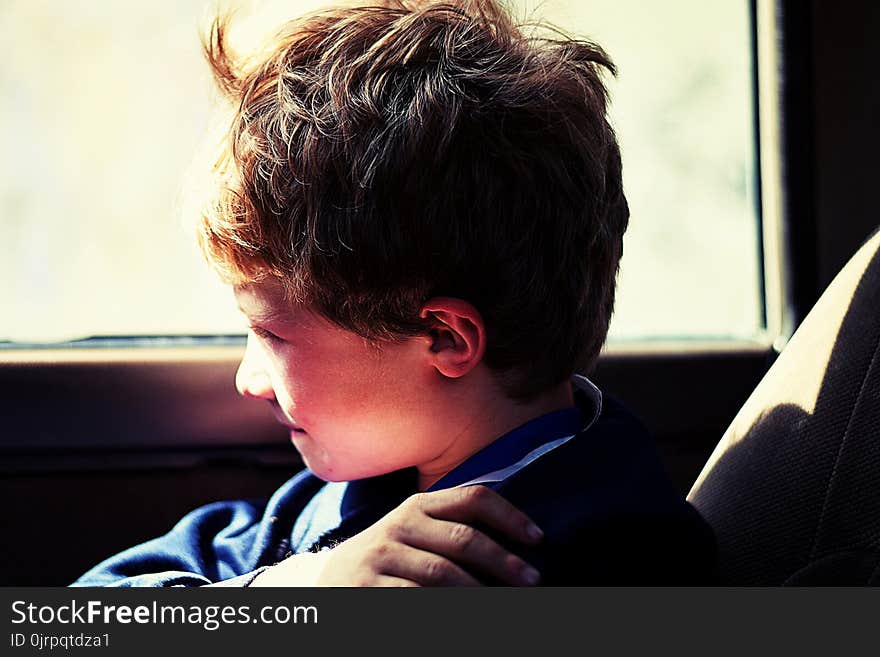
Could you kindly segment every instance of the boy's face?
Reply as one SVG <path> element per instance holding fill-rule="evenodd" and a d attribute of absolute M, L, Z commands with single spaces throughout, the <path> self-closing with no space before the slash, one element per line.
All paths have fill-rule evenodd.
<path fill-rule="evenodd" d="M 417 337 L 375 346 L 308 310 L 285 301 L 279 283 L 269 281 L 235 287 L 237 302 L 250 323 L 246 352 L 235 378 L 240 394 L 269 401 L 277 420 L 290 430 L 291 439 L 309 469 L 320 478 L 332 481 L 359 479 L 431 462 L 447 447 L 451 437 L 436 416 L 431 400 L 436 372 L 430 364 L 430 339 Z"/>

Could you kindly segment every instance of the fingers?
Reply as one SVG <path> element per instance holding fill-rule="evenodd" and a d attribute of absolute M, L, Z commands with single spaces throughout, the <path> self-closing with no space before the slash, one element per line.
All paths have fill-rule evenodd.
<path fill-rule="evenodd" d="M 372 586 L 377 587 L 392 587 L 396 588 L 403 587 L 419 587 L 420 585 L 415 581 L 393 576 L 382 575 L 377 576 Z"/>
<path fill-rule="evenodd" d="M 453 562 L 490 576 L 500 583 L 516 586 L 529 586 L 537 584 L 540 578 L 538 571 L 533 568 L 519 557 L 511 553 L 483 533 L 468 525 L 456 522 L 435 519 L 432 523 L 422 526 L 417 532 L 409 531 L 407 527 L 402 527 L 397 530 L 407 533 L 406 537 L 401 537 L 402 542 L 426 552 L 445 556 Z"/>
<path fill-rule="evenodd" d="M 482 523 L 506 536 L 528 545 L 537 544 L 544 534 L 531 519 L 496 492 L 483 486 L 466 486 L 413 496 L 415 503 L 419 505 L 423 513 L 437 519 L 472 525 L 476 523 Z"/>
<path fill-rule="evenodd" d="M 476 527 L 485 527 L 500 532 L 499 541 L 508 538 L 530 544 L 540 540 L 542 533 L 528 517 L 495 492 L 484 487 L 475 486 L 414 495 L 371 527 L 352 537 L 331 551 L 332 556 L 321 573 L 320 583 L 335 585 L 376 586 L 416 585 L 435 586 L 478 586 L 482 584 L 476 577 L 485 577 L 499 583 L 522 586 L 538 584 L 540 576 L 536 570 Z"/>
<path fill-rule="evenodd" d="M 398 539 L 405 533 L 393 523 L 376 525 L 351 538 L 329 551 L 329 557 L 317 580 L 318 585 L 371 587 L 400 586 L 478 586 L 482 584 L 459 565 L 451 561 L 447 556 L 416 548 Z M 421 514 L 422 526 L 439 522 Z"/>
<path fill-rule="evenodd" d="M 384 581 L 395 580 L 423 586 L 481 586 L 480 582 L 458 565 L 439 554 L 409 546 L 401 546 L 386 563 L 377 565 L 381 575 L 377 580 L 377 586 L 393 586 L 406 584 L 385 584 Z"/>

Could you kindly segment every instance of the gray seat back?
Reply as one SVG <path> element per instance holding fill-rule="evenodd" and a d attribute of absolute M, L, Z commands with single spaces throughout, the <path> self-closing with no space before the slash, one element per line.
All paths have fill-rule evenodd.
<path fill-rule="evenodd" d="M 880 234 L 875 234 L 855 255 L 827 289 L 731 424 L 687 497 L 715 529 L 718 545 L 721 582 L 734 585 L 820 584 L 880 584 L 880 304 Z"/>

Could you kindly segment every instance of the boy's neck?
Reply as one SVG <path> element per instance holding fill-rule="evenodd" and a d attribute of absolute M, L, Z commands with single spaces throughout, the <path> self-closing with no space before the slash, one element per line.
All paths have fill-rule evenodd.
<path fill-rule="evenodd" d="M 419 466 L 419 490 L 424 491 L 452 470 L 485 447 L 528 421 L 549 413 L 574 406 L 574 398 L 571 385 L 567 382 L 526 403 L 515 402 L 504 395 L 491 392 L 487 394 L 471 396 L 463 409 L 460 405 L 456 414 L 459 424 L 454 435 L 442 453 L 430 463 Z"/>

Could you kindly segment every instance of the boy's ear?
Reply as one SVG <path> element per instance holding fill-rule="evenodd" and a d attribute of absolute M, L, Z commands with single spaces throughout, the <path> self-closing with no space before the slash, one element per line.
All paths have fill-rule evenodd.
<path fill-rule="evenodd" d="M 421 318 L 427 320 L 433 366 L 443 375 L 450 378 L 460 378 L 469 372 L 482 361 L 486 347 L 486 333 L 482 317 L 473 305 L 460 299 L 448 297 L 436 297 L 428 300 L 422 308 L 420 314 Z"/>

